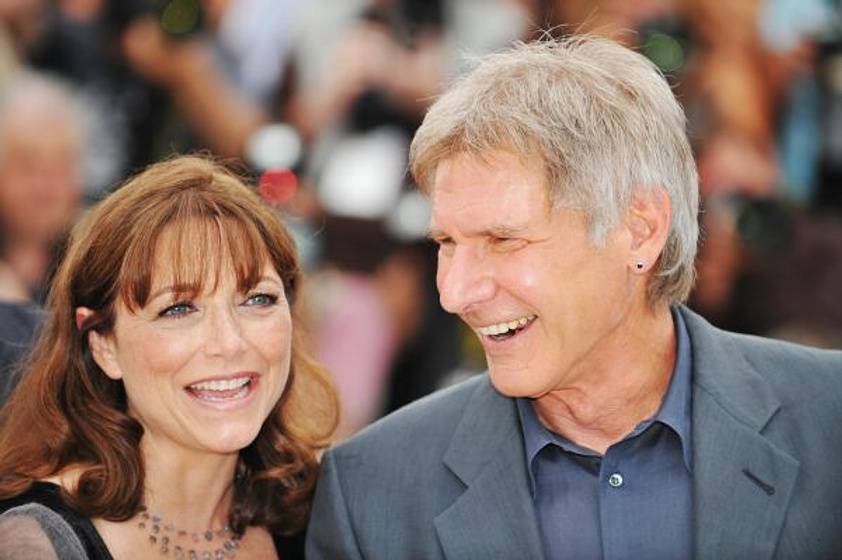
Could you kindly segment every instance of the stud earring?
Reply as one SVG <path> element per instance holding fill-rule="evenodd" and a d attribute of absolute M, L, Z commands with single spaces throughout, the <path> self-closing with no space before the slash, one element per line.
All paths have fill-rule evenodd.
<path fill-rule="evenodd" d="M 644 268 L 644 264 L 642 261 L 638 261 L 636 264 L 636 268 L 638 271 L 642 271 Z"/>

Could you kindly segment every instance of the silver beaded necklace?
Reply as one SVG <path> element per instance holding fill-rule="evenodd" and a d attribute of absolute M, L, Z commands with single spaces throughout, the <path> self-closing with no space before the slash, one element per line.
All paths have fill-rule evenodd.
<path fill-rule="evenodd" d="M 160 514 L 150 514 L 145 506 L 141 506 L 137 526 L 148 533 L 150 545 L 157 549 L 160 554 L 166 556 L 172 555 L 175 560 L 216 560 L 235 559 L 240 537 L 227 526 L 217 530 L 208 530 L 202 533 L 189 531 L 175 527 L 172 523 L 168 523 Z M 220 539 L 224 539 L 220 546 L 213 546 L 213 542 Z"/>

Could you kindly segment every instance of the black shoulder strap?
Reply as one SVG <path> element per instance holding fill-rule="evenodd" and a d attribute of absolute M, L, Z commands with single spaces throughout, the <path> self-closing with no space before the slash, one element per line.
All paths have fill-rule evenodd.
<path fill-rule="evenodd" d="M 62 499 L 59 487 L 51 483 L 37 481 L 25 492 L 12 498 L 0 501 L 0 514 L 14 507 L 32 503 L 40 504 L 50 509 L 59 515 L 70 525 L 82 544 L 89 559 L 94 560 L 114 560 L 91 521 L 74 510 Z"/>

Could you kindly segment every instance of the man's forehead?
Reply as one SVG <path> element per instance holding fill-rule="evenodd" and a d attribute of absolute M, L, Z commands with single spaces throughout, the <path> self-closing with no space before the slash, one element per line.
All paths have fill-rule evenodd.
<path fill-rule="evenodd" d="M 522 199 L 508 202 L 504 199 L 490 203 L 486 201 L 474 203 L 467 197 L 467 202 L 456 206 L 449 204 L 434 206 L 427 230 L 430 238 L 437 239 L 454 235 L 457 231 L 462 235 L 506 238 L 522 236 L 547 223 L 553 211 L 549 203 L 540 198 L 531 201 Z"/>
<path fill-rule="evenodd" d="M 480 152 L 466 151 L 460 151 L 442 159 L 437 165 L 434 176 L 438 176 L 444 172 L 450 171 L 454 166 L 475 171 L 480 170 L 493 171 L 503 174 L 528 172 L 543 176 L 544 172 L 544 167 L 538 159 L 506 149 L 500 149 Z"/>
<path fill-rule="evenodd" d="M 433 224 L 437 215 L 464 212 L 471 214 L 487 209 L 503 215 L 525 210 L 536 211 L 539 207 L 549 212 L 552 206 L 544 175 L 534 170 L 515 165 L 511 166 L 496 165 L 490 166 L 484 165 L 477 167 L 470 161 L 465 164 L 458 162 L 448 162 L 449 167 L 440 168 L 430 193 Z"/>
<path fill-rule="evenodd" d="M 436 166 L 429 194 L 431 200 L 435 205 L 437 194 L 442 191 L 457 195 L 466 187 L 497 188 L 505 189 L 513 187 L 522 191 L 535 189 L 549 200 L 547 172 L 542 164 L 509 151 L 501 150 L 477 154 L 466 152 L 461 152 L 443 160 Z"/>
<path fill-rule="evenodd" d="M 469 226 L 460 228 L 466 233 L 470 235 L 482 235 L 500 237 L 516 237 L 525 233 L 529 230 L 529 226 L 535 222 L 509 223 L 502 221 L 493 221 L 487 224 L 477 224 L 473 227 Z M 427 229 L 428 237 L 435 239 L 446 236 L 445 230 L 437 225 L 433 217 Z"/>

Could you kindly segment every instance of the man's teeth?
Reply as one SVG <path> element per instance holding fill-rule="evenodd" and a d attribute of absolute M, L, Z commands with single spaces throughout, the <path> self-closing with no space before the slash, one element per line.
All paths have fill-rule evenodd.
<path fill-rule="evenodd" d="M 188 387 L 195 391 L 228 391 L 235 390 L 245 385 L 250 381 L 250 377 L 239 378 L 226 380 L 216 380 L 197 383 Z"/>
<path fill-rule="evenodd" d="M 504 334 L 510 331 L 513 331 L 524 326 L 536 318 L 535 314 L 519 319 L 486 326 L 478 329 L 480 333 L 487 336 L 490 335 L 497 335 Z"/>

